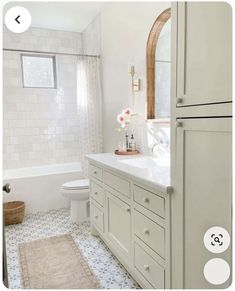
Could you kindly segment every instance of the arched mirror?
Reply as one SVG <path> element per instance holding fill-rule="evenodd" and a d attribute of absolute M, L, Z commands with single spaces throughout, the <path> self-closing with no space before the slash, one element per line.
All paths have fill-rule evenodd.
<path fill-rule="evenodd" d="M 161 13 L 157 18 L 152 27 L 148 38 L 147 47 L 147 119 L 170 119 L 170 84 L 171 50 L 171 10 L 172 9 L 168 8 Z"/>

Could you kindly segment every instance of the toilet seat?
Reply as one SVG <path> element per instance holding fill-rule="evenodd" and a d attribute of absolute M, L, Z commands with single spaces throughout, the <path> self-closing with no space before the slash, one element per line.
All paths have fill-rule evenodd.
<path fill-rule="evenodd" d="M 89 189 L 89 179 L 79 179 L 81 180 L 76 180 L 68 182 L 63 184 L 61 188 L 64 190 L 80 190 Z"/>

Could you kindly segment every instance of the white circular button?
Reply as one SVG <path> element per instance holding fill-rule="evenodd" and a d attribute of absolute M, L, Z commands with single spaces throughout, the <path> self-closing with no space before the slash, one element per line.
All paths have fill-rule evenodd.
<path fill-rule="evenodd" d="M 214 226 L 207 230 L 207 231 L 204 236 L 204 244 L 205 246 L 210 252 L 215 253 L 221 253 L 225 251 L 229 247 L 230 243 L 230 236 L 226 229 L 222 228 L 224 227 Z"/>
<path fill-rule="evenodd" d="M 204 269 L 204 275 L 207 281 L 212 284 L 217 285 L 219 285 L 225 283 L 228 279 L 230 275 L 230 268 L 227 262 L 224 260 L 220 258 L 215 258 L 210 260 L 205 264 Z"/>
<path fill-rule="evenodd" d="M 16 33 L 22 33 L 28 29 L 30 27 L 31 23 L 31 16 L 29 12 L 26 8 L 18 6 L 16 6 L 11 8 L 6 12 L 5 17 L 5 23 L 8 29 L 13 32 Z"/>

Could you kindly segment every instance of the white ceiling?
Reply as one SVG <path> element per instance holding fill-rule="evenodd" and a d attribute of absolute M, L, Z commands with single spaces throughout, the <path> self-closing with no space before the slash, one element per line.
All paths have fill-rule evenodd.
<path fill-rule="evenodd" d="M 82 32 L 95 17 L 99 14 L 102 9 L 109 2 L 91 2 L 87 1 L 81 2 L 71 2 L 67 1 L 59 2 L 42 2 L 37 1 L 33 2 L 10 2 L 4 6 L 4 15 L 10 7 L 17 6 L 22 6 L 28 9 L 31 14 L 32 18 L 32 26 L 35 27 L 62 30 L 67 31 Z"/>

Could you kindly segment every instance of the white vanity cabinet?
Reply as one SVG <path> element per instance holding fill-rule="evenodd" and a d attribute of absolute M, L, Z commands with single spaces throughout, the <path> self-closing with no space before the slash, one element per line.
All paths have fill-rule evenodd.
<path fill-rule="evenodd" d="M 232 101 L 232 8 L 227 2 L 177 2 L 177 46 L 173 53 L 177 52 L 177 107 L 219 103 Z"/>
<path fill-rule="evenodd" d="M 128 271 L 143 288 L 152 288 L 156 289 L 170 288 L 170 227 L 169 223 L 170 219 L 170 194 L 159 191 L 147 183 L 142 184 L 134 177 L 129 177 L 123 174 L 98 163 L 95 160 L 89 159 L 90 165 L 90 181 L 91 223 L 92 233 L 100 236 Z"/>

